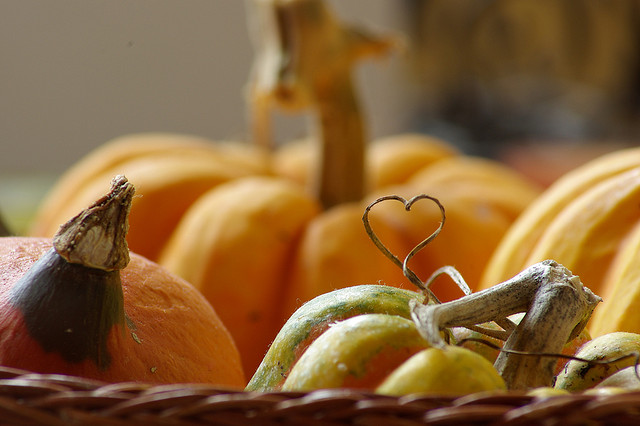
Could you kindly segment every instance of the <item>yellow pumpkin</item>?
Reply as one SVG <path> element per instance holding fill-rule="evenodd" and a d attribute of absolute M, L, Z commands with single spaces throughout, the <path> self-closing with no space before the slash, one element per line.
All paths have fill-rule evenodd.
<path fill-rule="evenodd" d="M 506 390 L 505 382 L 491 363 L 480 355 L 466 348 L 455 346 L 447 346 L 443 348 L 429 348 L 421 351 L 411 357 L 393 371 L 376 389 L 376 393 L 392 395 L 403 395 L 419 393 L 460 396 L 480 392 Z"/>
<path fill-rule="evenodd" d="M 599 308 L 595 310 L 590 326 L 593 335 L 598 336 L 604 335 L 618 331 L 622 331 L 636 334 L 640 333 L 640 313 L 638 309 L 638 303 L 640 303 L 640 271 L 637 261 L 640 250 L 640 221 L 630 229 L 628 234 L 622 242 L 612 262 L 603 284 L 607 290 L 607 295 Z"/>
<path fill-rule="evenodd" d="M 287 391 L 307 391 L 315 389 L 343 387 L 373 389 L 407 359 L 429 346 L 411 320 L 393 315 L 372 313 L 355 316 L 335 323 L 312 343 L 293 366 L 281 389 Z"/>
<path fill-rule="evenodd" d="M 637 362 L 635 356 L 640 349 L 640 335 L 635 333 L 621 332 L 612 332 L 597 337 L 586 343 L 577 351 L 576 356 L 581 360 L 570 360 L 556 378 L 554 388 L 567 390 L 572 392 L 579 391 L 595 387 L 608 377 L 617 372 L 629 366 L 634 366 Z M 588 363 L 588 361 L 596 361 L 596 363 Z"/>
<path fill-rule="evenodd" d="M 551 186 L 535 201 L 527 207 L 505 235 L 488 263 L 479 288 L 486 288 L 510 277 L 514 271 L 544 259 L 551 258 L 560 262 L 581 278 L 584 284 L 603 297 L 604 302 L 596 308 L 589 326 L 590 332 L 594 337 L 616 331 L 640 332 L 640 326 L 635 306 L 640 297 L 640 275 L 635 260 L 639 254 L 640 222 L 640 148 L 626 148 L 601 156 L 566 174 Z"/>
<path fill-rule="evenodd" d="M 626 182 L 619 181 L 620 189 L 614 193 L 606 194 L 606 187 L 600 187 L 600 193 L 593 192 L 599 184 L 611 185 L 610 190 L 614 190 L 614 179 L 624 179 L 622 175 L 640 167 L 640 148 L 632 148 L 616 151 L 597 158 L 575 169 L 561 177 L 524 210 L 511 227 L 496 249 L 483 274 L 480 288 L 486 288 L 509 278 L 525 267 L 537 261 L 552 258 L 573 270 L 576 262 L 556 257 L 561 254 L 552 250 L 556 241 L 561 244 L 557 247 L 570 252 L 573 248 L 565 248 L 569 245 L 577 246 L 583 243 L 572 234 L 563 233 L 562 226 L 570 227 L 575 217 L 585 221 L 593 220 L 587 226 L 577 232 L 593 232 L 598 220 L 606 218 L 603 209 L 610 208 L 609 212 L 615 212 L 615 206 L 609 206 L 613 203 L 620 203 L 626 200 L 624 191 L 633 190 L 637 183 L 632 176 L 627 175 Z M 574 270 L 590 288 L 597 292 L 599 284 L 578 270 Z M 609 231 L 600 236 L 608 239 L 611 232 L 624 233 L 621 229 L 629 223 L 613 223 Z M 563 215 L 566 215 L 562 223 L 552 224 Z M 580 198 L 582 205 L 569 206 Z M 601 272 L 607 267 L 602 263 L 597 266 Z M 570 207 L 575 216 L 567 217 Z M 557 226 L 555 235 L 549 230 Z M 630 187 L 624 188 L 625 182 Z M 585 251 L 590 248 L 584 245 Z M 611 246 L 605 249 L 611 251 Z M 593 215 L 590 220 L 589 214 Z"/>

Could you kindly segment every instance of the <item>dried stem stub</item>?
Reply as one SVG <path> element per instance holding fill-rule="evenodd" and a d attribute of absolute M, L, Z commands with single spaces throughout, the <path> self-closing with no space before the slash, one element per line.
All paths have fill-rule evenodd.
<path fill-rule="evenodd" d="M 53 239 L 53 245 L 58 254 L 69 262 L 107 271 L 122 270 L 129 262 L 129 252 L 125 236 L 128 231 L 128 218 L 135 189 L 133 185 L 121 174 L 112 179 L 110 192 L 63 225 Z"/>
<path fill-rule="evenodd" d="M 412 303 L 412 316 L 421 333 L 430 344 L 436 347 L 444 347 L 445 343 L 441 338 L 440 331 L 446 328 L 459 326 L 468 327 L 491 321 L 499 321 L 515 313 L 526 312 L 525 316 L 510 334 L 494 365 L 505 381 L 509 389 L 523 389 L 551 385 L 553 377 L 553 367 L 556 361 L 550 357 L 533 357 L 510 352 L 560 353 L 564 344 L 583 330 L 600 298 L 581 283 L 580 279 L 563 266 L 552 260 L 547 260 L 531 266 L 511 279 L 485 290 L 444 304 L 428 305 Z"/>
<path fill-rule="evenodd" d="M 66 362 L 79 363 L 89 360 L 94 362 L 100 370 L 108 369 L 113 358 L 113 350 L 110 346 L 111 329 L 124 330 L 126 318 L 124 307 L 124 295 L 120 272 L 129 263 L 129 253 L 125 238 L 128 227 L 128 216 L 134 191 L 133 185 L 123 176 L 117 176 L 112 180 L 110 192 L 62 226 L 54 238 L 53 247 L 44 253 L 14 285 L 11 289 L 11 303 L 20 310 L 30 336 L 37 341 L 45 352 L 58 353 Z"/>

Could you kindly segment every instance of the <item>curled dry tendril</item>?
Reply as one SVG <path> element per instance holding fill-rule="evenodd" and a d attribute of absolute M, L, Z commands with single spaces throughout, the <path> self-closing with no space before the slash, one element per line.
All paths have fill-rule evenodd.
<path fill-rule="evenodd" d="M 426 294 L 425 303 L 433 302 L 440 303 L 438 299 L 430 289 L 431 284 L 441 275 L 448 275 L 461 290 L 466 295 L 471 294 L 471 289 L 457 270 L 451 266 L 444 266 L 433 272 L 431 276 L 424 282 L 409 268 L 408 263 L 415 255 L 439 235 L 444 225 L 446 218 L 444 207 L 437 198 L 425 194 L 421 194 L 408 199 L 409 200 L 397 195 L 389 195 L 378 198 L 366 207 L 362 218 L 367 234 L 379 250 L 389 259 L 395 264 L 402 269 L 404 276 L 413 284 Z M 411 250 L 402 261 L 390 251 L 378 237 L 372 229 L 369 219 L 370 210 L 376 205 L 381 202 L 392 200 L 401 202 L 407 212 L 410 211 L 414 203 L 424 199 L 432 200 L 438 207 L 441 214 L 441 220 L 436 230 L 424 239 Z"/>

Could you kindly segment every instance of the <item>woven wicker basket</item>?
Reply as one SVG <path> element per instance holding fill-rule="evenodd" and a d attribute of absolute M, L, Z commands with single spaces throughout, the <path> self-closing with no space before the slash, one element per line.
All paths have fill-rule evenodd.
<path fill-rule="evenodd" d="M 536 398 L 512 392 L 504 394 L 476 394 L 458 398 L 426 396 L 387 397 L 348 389 L 320 390 L 307 393 L 281 392 L 267 393 L 232 391 L 205 385 L 148 385 L 136 383 L 123 383 L 111 384 L 69 376 L 31 373 L 26 371 L 0 367 L 0 422 L 10 425 L 186 425 L 276 425 L 289 424 L 312 425 L 450 425 L 479 424 L 522 425 L 536 424 L 555 425 L 609 424 L 613 425 L 640 424 L 640 392 L 611 395 L 572 395 L 547 398 Z"/>

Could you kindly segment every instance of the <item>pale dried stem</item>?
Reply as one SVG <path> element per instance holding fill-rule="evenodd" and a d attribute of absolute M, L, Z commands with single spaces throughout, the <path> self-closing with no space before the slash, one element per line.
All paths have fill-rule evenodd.
<path fill-rule="evenodd" d="M 126 240 L 126 236 L 128 229 L 128 218 L 135 189 L 124 176 L 118 175 L 112 180 L 110 192 L 99 200 L 63 225 L 54 237 L 53 244 L 57 253 L 69 262 L 107 271 L 122 270 L 129 262 L 129 252 Z"/>
<path fill-rule="evenodd" d="M 550 386 L 553 376 L 553 366 L 557 360 L 550 357 L 533 357 L 509 353 L 509 350 L 540 353 L 560 353 L 565 343 L 580 333 L 585 326 L 593 310 L 601 298 L 582 285 L 579 279 L 563 266 L 552 260 L 547 260 L 531 266 L 511 279 L 483 291 L 444 304 L 428 305 L 412 303 L 412 316 L 421 333 L 430 344 L 436 347 L 444 347 L 445 343 L 439 332 L 444 329 L 457 326 L 470 327 L 492 321 L 499 321 L 510 315 L 522 312 L 527 313 L 507 339 L 495 365 L 510 389 L 523 389 L 540 386 Z"/>
<path fill-rule="evenodd" d="M 586 324 L 585 318 L 589 317 L 598 301 L 591 292 L 585 292 L 581 287 L 570 285 L 566 281 L 556 282 L 550 281 L 541 286 L 536 293 L 533 304 L 506 342 L 503 347 L 507 350 L 541 353 L 560 353 L 564 345 L 581 331 Z M 524 389 L 551 385 L 557 360 L 552 357 L 541 357 L 525 356 L 504 351 L 500 353 L 494 365 L 511 389 Z"/>
<path fill-rule="evenodd" d="M 444 267 L 434 273 L 426 282 L 422 282 L 416 274 L 409 268 L 408 263 L 413 257 L 417 253 L 439 235 L 444 225 L 446 218 L 444 207 L 437 198 L 425 194 L 421 194 L 408 199 L 409 200 L 397 195 L 391 195 L 380 197 L 368 205 L 365 209 L 362 218 L 366 233 L 379 250 L 390 260 L 399 267 L 401 268 L 405 277 L 420 290 L 425 294 L 425 303 L 433 302 L 440 303 L 436 296 L 429 288 L 432 283 L 439 275 L 446 274 L 450 275 L 452 278 L 465 294 L 470 294 L 471 290 L 456 270 L 452 267 Z M 441 220 L 436 230 L 433 232 L 412 249 L 402 261 L 390 251 L 378 237 L 372 228 L 369 219 L 369 215 L 372 208 L 380 202 L 389 201 L 397 201 L 402 203 L 406 211 L 409 212 L 415 202 L 424 199 L 430 200 L 438 206 L 441 214 Z"/>
<path fill-rule="evenodd" d="M 450 265 L 446 265 L 437 269 L 432 274 L 424 283 L 425 287 L 429 288 L 434 281 L 439 277 L 443 275 L 449 276 L 457 285 L 462 291 L 466 295 L 473 294 L 470 288 L 462 276 L 457 269 Z M 414 254 L 422 247 L 420 246 L 415 247 L 410 254 Z M 404 262 L 404 268 L 409 260 L 409 256 L 408 255 Z"/>

